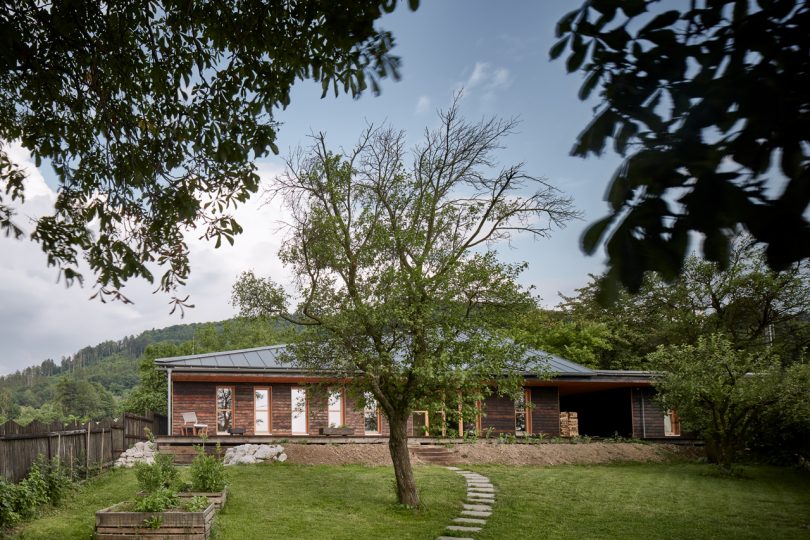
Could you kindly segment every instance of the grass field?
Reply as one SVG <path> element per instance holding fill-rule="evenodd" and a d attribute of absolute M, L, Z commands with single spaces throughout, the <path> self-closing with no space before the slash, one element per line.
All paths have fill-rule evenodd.
<path fill-rule="evenodd" d="M 793 470 L 763 467 L 746 467 L 746 478 L 717 477 L 709 466 L 679 463 L 549 467 L 480 466 L 471 468 L 490 477 L 498 491 L 495 512 L 477 539 L 522 538 L 676 538 L 681 539 L 810 538 L 810 475 Z M 459 512 L 464 492 L 462 479 L 440 467 L 416 467 L 417 479 L 426 508 L 414 511 L 395 505 L 392 470 L 386 467 L 275 465 L 229 467 L 231 486 L 227 507 L 217 516 L 216 539 L 357 539 L 373 538 L 434 539 Z M 137 488 L 131 471 L 113 471 L 85 485 L 68 504 L 16 530 L 14 537 L 29 539 L 86 539 L 92 536 L 95 510 L 132 497 Z"/>

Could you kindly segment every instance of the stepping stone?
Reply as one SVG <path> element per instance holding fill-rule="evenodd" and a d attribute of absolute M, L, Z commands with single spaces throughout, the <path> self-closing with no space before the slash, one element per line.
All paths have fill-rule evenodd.
<path fill-rule="evenodd" d="M 489 493 L 494 493 L 494 487 L 469 486 L 467 487 L 468 491 L 476 492 Z"/>
<path fill-rule="evenodd" d="M 469 486 L 488 487 L 494 487 L 492 483 L 488 482 L 470 481 L 466 482 Z"/>
<path fill-rule="evenodd" d="M 459 526 L 455 526 L 451 525 L 446 527 L 447 530 L 461 532 L 477 532 L 481 531 L 481 527 Z"/>
<path fill-rule="evenodd" d="M 492 510 L 491 506 L 484 504 L 463 504 L 463 509 L 471 511 L 481 511 L 488 512 Z"/>
<path fill-rule="evenodd" d="M 453 521 L 459 523 L 464 523 L 473 524 L 484 525 L 486 524 L 486 520 L 482 519 L 468 518 L 461 517 L 459 518 L 454 518 Z"/>
<path fill-rule="evenodd" d="M 447 466 L 446 469 L 453 471 L 461 471 L 461 469 L 457 467 L 451 466 Z"/>
<path fill-rule="evenodd" d="M 445 536 L 440 536 L 435 540 L 474 540 L 473 538 L 465 537 L 459 537 L 455 536 L 451 537 Z"/>
<path fill-rule="evenodd" d="M 467 492 L 467 499 L 490 500 L 494 500 L 495 496 L 491 493 L 483 493 Z"/>
<path fill-rule="evenodd" d="M 479 518 L 486 518 L 492 515 L 492 511 L 478 511 L 464 510 L 460 513 L 464 516 Z"/>

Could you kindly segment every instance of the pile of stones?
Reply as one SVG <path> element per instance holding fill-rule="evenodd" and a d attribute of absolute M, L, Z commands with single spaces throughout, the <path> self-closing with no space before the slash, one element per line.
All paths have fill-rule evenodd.
<path fill-rule="evenodd" d="M 280 445 L 252 444 L 246 444 L 230 448 L 226 452 L 223 461 L 224 465 L 251 464 L 259 463 L 267 461 L 276 461 L 283 462 L 287 460 L 287 456 L 284 452 L 284 448 Z"/>
<path fill-rule="evenodd" d="M 134 467 L 136 463 L 143 462 L 150 464 L 154 464 L 154 454 L 157 453 L 157 444 L 148 440 L 147 442 L 138 442 L 132 447 L 122 453 L 115 463 L 115 467 L 124 467 L 129 468 Z"/>

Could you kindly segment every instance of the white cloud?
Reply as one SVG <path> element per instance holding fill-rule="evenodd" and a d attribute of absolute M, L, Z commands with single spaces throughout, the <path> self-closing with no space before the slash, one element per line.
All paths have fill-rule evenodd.
<path fill-rule="evenodd" d="M 423 95 L 419 97 L 416 105 L 416 109 L 415 109 L 418 114 L 422 114 L 426 112 L 430 109 L 431 104 L 431 100 L 427 95 Z"/>
<path fill-rule="evenodd" d="M 501 89 L 508 88 L 511 84 L 510 72 L 507 68 L 501 67 L 496 67 L 487 62 L 476 62 L 471 74 L 463 85 L 466 92 L 481 91 L 485 96 L 489 95 L 494 96 L 495 92 Z"/>
<path fill-rule="evenodd" d="M 130 305 L 114 302 L 89 301 L 93 277 L 86 273 L 87 288 L 69 287 L 56 283 L 57 271 L 46 266 L 45 256 L 38 245 L 28 240 L 16 240 L 0 236 L 0 361 L 0 376 L 52 357 L 56 361 L 84 346 L 139 333 L 144 330 L 187 322 L 200 322 L 226 319 L 236 314 L 230 303 L 231 286 L 240 272 L 250 269 L 286 284 L 291 278 L 278 259 L 277 252 L 282 240 L 276 222 L 284 217 L 280 203 L 264 205 L 258 194 L 235 211 L 235 217 L 245 230 L 232 247 L 226 243 L 216 250 L 213 243 L 200 239 L 201 231 L 189 231 L 186 236 L 190 251 L 191 274 L 186 287 L 177 293 L 181 296 L 190 295 L 189 301 L 197 307 L 186 311 L 184 320 L 177 314 L 169 316 L 169 296 L 163 293 L 151 294 L 158 287 L 143 280 L 131 281 L 122 292 L 135 303 Z M 16 162 L 28 169 L 26 201 L 19 209 L 19 216 L 38 217 L 52 210 L 56 195 L 33 165 L 27 150 L 10 144 L 6 149 Z M 265 186 L 280 171 L 279 167 L 266 162 L 260 165 L 258 172 Z M 30 219 L 21 219 L 20 224 L 32 229 Z M 161 271 L 155 270 L 157 280 Z"/>

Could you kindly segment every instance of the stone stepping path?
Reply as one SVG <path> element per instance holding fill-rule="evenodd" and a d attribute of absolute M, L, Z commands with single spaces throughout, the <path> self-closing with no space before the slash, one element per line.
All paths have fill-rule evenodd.
<path fill-rule="evenodd" d="M 488 478 L 482 475 L 455 467 L 449 465 L 448 469 L 464 477 L 467 483 L 467 500 L 463 505 L 461 516 L 453 519 L 453 524 L 447 526 L 446 531 L 453 533 L 460 533 L 474 534 L 480 531 L 492 514 L 492 506 L 495 501 L 495 489 Z M 474 540 L 468 536 L 439 536 L 436 540 Z"/>

